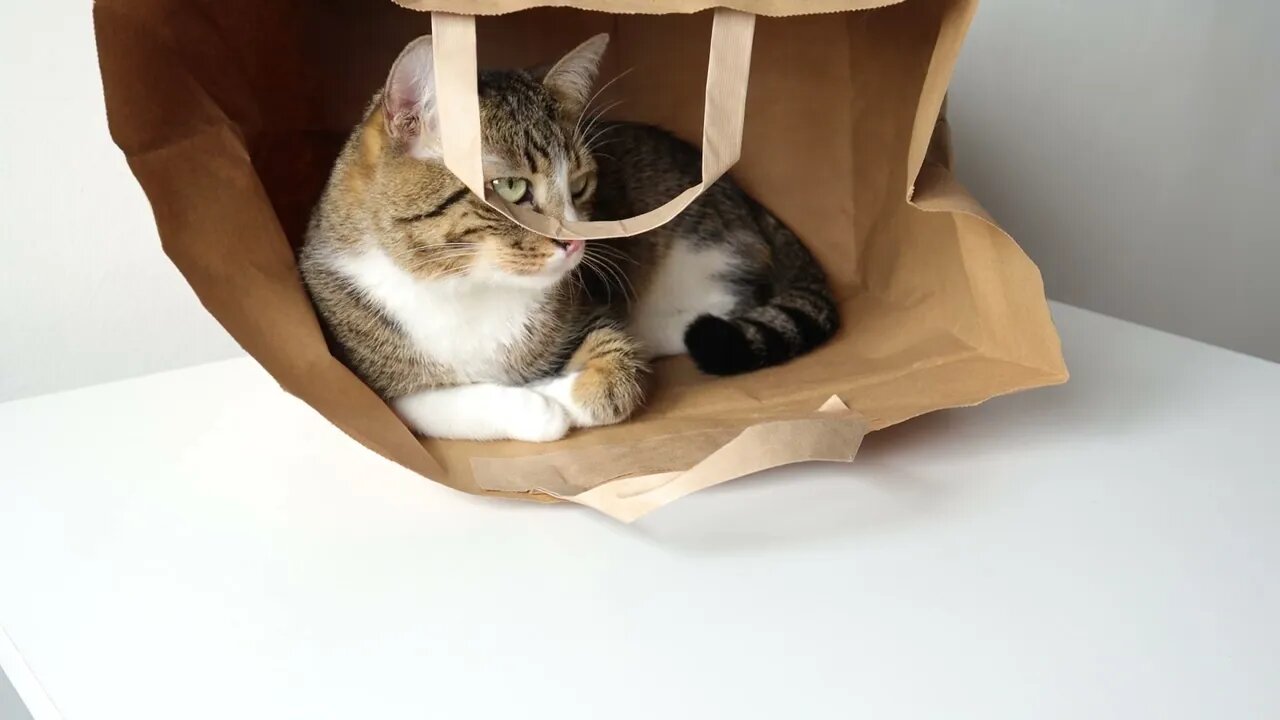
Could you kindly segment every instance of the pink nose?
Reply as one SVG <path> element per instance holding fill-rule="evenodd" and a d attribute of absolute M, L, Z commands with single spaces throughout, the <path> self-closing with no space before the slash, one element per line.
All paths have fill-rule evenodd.
<path fill-rule="evenodd" d="M 566 241 L 562 241 L 559 243 L 563 249 L 566 256 L 572 256 L 583 250 L 585 246 L 585 242 L 579 238 Z"/>

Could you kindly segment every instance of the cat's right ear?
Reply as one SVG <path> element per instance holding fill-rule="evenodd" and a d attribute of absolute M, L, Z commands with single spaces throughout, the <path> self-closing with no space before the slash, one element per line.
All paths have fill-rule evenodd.
<path fill-rule="evenodd" d="M 565 115 L 574 120 L 582 114 L 590 100 L 592 88 L 596 80 L 601 60 L 609 41 L 609 34 L 599 34 L 589 39 L 563 57 L 543 75 L 543 83 L 560 102 Z"/>
<path fill-rule="evenodd" d="M 421 158 L 438 157 L 440 153 L 435 76 L 431 36 L 425 35 L 410 42 L 401 53 L 393 65 L 383 92 L 383 108 L 386 127 L 391 136 L 405 143 L 411 155 Z"/>

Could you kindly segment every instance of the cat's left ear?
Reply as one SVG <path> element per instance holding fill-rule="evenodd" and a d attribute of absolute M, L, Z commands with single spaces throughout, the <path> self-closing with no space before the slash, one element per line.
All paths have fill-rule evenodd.
<path fill-rule="evenodd" d="M 409 43 L 394 63 L 383 90 L 383 106 L 385 122 L 390 135 L 406 143 L 413 155 L 424 156 L 438 154 L 439 149 L 436 86 L 431 36 L 422 36 Z"/>
<path fill-rule="evenodd" d="M 597 77 L 601 60 L 609 41 L 608 34 L 600 34 L 589 39 L 567 54 L 548 70 L 543 78 L 543 83 L 560 102 L 566 114 L 575 120 L 583 112 L 591 96 L 591 91 Z"/>

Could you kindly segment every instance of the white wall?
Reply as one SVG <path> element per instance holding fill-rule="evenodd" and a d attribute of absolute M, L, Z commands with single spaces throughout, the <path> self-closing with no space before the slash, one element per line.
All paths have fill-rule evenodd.
<path fill-rule="evenodd" d="M 1053 298 L 1280 361 L 1280 58 L 1280 3 L 1268 0 L 984 0 L 953 83 L 951 109 L 960 178 L 1039 263 Z"/>
<path fill-rule="evenodd" d="M 0 401 L 229 357 L 241 351 L 201 306 L 161 251 L 148 204 L 107 131 L 88 0 L 40 0 L 36 2 L 0 1 L 0 86 L 5 93 L 0 109 Z"/>
<path fill-rule="evenodd" d="M 1279 6 L 1264 0 L 1127 0 L 985 0 L 959 69 L 951 103 L 962 178 L 1041 264 L 1052 297 L 1280 360 L 1280 213 L 1280 79 Z M 43 0 L 39 2 L 0 2 L 0 145 L 0 401 L 228 357 L 241 351 L 202 309 L 160 250 L 147 203 L 107 134 L 93 44 L 89 0 Z"/>

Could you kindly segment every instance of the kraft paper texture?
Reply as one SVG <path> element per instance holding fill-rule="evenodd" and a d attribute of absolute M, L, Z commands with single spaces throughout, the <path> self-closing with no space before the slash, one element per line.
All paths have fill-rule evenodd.
<path fill-rule="evenodd" d="M 807 460 L 850 461 L 864 433 L 939 409 L 972 405 L 1002 394 L 1066 381 L 1067 374 L 1037 268 L 956 180 L 944 111 L 944 95 L 977 0 L 907 0 L 895 3 L 824 0 L 578 0 L 555 7 L 528 0 L 269 0 L 97 0 L 96 32 L 111 132 L 152 204 L 164 249 L 209 311 L 282 385 L 365 446 L 402 465 L 461 491 L 543 501 L 572 500 L 627 521 L 697 489 L 770 467 Z M 420 440 L 332 354 L 298 275 L 294 254 L 337 151 L 405 43 L 432 30 L 434 13 L 453 67 L 533 66 L 556 58 L 596 32 L 612 34 L 601 81 L 630 69 L 606 94 L 620 103 L 610 117 L 656 123 L 705 148 L 703 183 L 685 192 L 690 198 L 725 170 L 799 234 L 823 264 L 840 301 L 844 329 L 830 344 L 789 364 L 734 378 L 703 377 L 685 357 L 660 361 L 645 409 L 626 424 L 581 431 L 552 444 Z M 467 108 L 467 78 L 457 71 L 447 106 L 451 169 L 475 188 L 473 108 Z M 606 227 L 543 226 L 535 214 L 515 218 L 547 234 L 630 235 L 667 216 L 662 213 Z"/>

